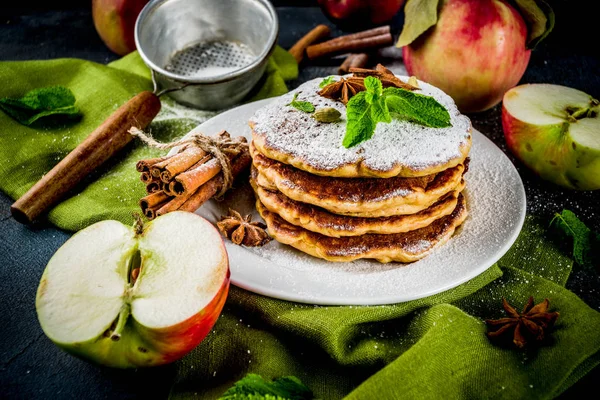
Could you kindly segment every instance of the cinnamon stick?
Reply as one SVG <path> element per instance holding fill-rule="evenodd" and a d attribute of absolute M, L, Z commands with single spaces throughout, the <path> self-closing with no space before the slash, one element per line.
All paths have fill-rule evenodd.
<path fill-rule="evenodd" d="M 162 191 L 160 191 L 149 195 L 142 198 L 139 203 L 143 212 L 147 208 L 153 207 L 160 204 L 165 202 L 172 198 Z"/>
<path fill-rule="evenodd" d="M 205 151 L 196 146 L 190 146 L 187 150 L 172 157 L 165 165 L 160 167 L 160 172 L 158 175 L 163 182 L 169 182 L 173 177 L 182 172 L 187 170 L 202 159 L 207 155 Z"/>
<path fill-rule="evenodd" d="M 146 217 L 147 219 L 151 220 L 157 217 L 158 216 L 157 212 L 166 204 L 168 204 L 168 201 L 143 209 L 143 213 Z"/>
<path fill-rule="evenodd" d="M 354 39 L 346 39 L 348 38 L 332 40 L 309 46 L 306 50 L 308 58 L 313 59 L 319 58 L 325 56 L 330 56 L 342 54 L 350 52 L 357 52 L 365 50 L 378 48 L 391 45 L 393 42 L 393 38 L 390 32 L 380 35 Z"/>
<path fill-rule="evenodd" d="M 220 173 L 198 188 L 179 208 L 179 210 L 194 212 L 196 210 L 203 204 L 221 190 L 223 183 L 223 177 L 222 173 Z M 231 162 L 232 173 L 234 179 L 238 177 L 242 171 L 248 168 L 252 160 L 248 152 L 243 152 Z"/>
<path fill-rule="evenodd" d="M 339 68 L 338 73 L 341 75 L 349 73 L 350 68 L 364 67 L 368 63 L 369 55 L 366 53 L 359 53 L 357 54 L 353 53 L 349 55 L 344 61 Z"/>
<path fill-rule="evenodd" d="M 288 50 L 288 51 L 296 60 L 299 64 L 301 62 L 304 56 L 307 47 L 329 36 L 330 34 L 330 28 L 322 24 L 318 25 L 305 35 Z"/>
<path fill-rule="evenodd" d="M 382 35 L 386 34 L 391 33 L 391 25 L 386 25 L 384 26 L 378 27 L 350 34 L 339 36 L 331 39 L 329 42 L 333 42 L 345 40 L 352 40 L 370 37 Z"/>
<path fill-rule="evenodd" d="M 152 175 L 151 175 L 150 171 L 145 171 L 140 174 L 140 179 L 143 183 L 147 184 L 151 182 L 153 179 Z"/>
<path fill-rule="evenodd" d="M 150 167 L 169 158 L 171 156 L 163 156 L 165 157 L 160 157 L 141 160 L 136 163 L 136 170 L 141 173 L 145 172 L 149 172 Z"/>
<path fill-rule="evenodd" d="M 161 205 L 161 207 L 155 212 L 155 216 L 157 217 L 172 211 L 178 210 L 195 192 L 188 192 L 190 193 L 185 193 L 181 196 L 171 197 L 169 201 Z"/>
<path fill-rule="evenodd" d="M 133 125 L 143 130 L 154 118 L 160 110 L 160 100 L 153 92 L 143 91 L 120 107 L 62 160 L 57 164 L 20 198 L 11 207 L 11 212 L 15 220 L 24 223 L 30 223 L 37 219 L 40 215 L 53 206 L 86 177 L 93 172 L 131 141 L 134 137 L 127 132 Z"/>
<path fill-rule="evenodd" d="M 198 165 L 191 169 L 176 176 L 170 189 L 173 194 L 177 196 L 180 196 L 186 193 L 192 192 L 212 178 L 221 171 L 221 165 L 216 158 L 211 158 L 208 162 Z M 234 154 L 228 154 L 229 161 L 231 162 L 234 157 Z"/>
<path fill-rule="evenodd" d="M 151 194 L 162 190 L 161 183 L 158 181 L 152 180 L 154 181 L 152 181 L 146 185 L 146 192 L 149 194 Z"/>

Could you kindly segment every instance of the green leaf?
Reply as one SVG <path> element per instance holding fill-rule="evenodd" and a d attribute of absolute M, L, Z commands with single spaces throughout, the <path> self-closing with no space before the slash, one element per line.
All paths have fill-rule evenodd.
<path fill-rule="evenodd" d="M 220 397 L 219 400 L 310 400 L 314 398 L 312 391 L 307 387 L 296 377 L 290 376 L 278 378 L 272 381 L 268 381 L 256 374 L 248 374 L 237 382 Z"/>
<path fill-rule="evenodd" d="M 381 81 L 377 78 L 370 76 L 369 76 L 364 79 L 364 84 L 367 91 L 377 96 L 381 96 L 383 92 L 383 86 Z"/>
<path fill-rule="evenodd" d="M 445 107 L 438 102 L 432 97 L 416 93 L 404 89 L 391 87 L 384 89 L 383 94 L 385 101 L 390 113 L 396 114 L 400 119 L 405 119 L 429 127 L 438 128 L 442 128 L 451 126 L 449 114 Z"/>
<path fill-rule="evenodd" d="M 513 0 L 514 4 L 527 24 L 528 28 L 527 49 L 534 49 L 553 29 L 555 22 L 555 15 L 552 9 L 546 1 L 542 0 Z"/>
<path fill-rule="evenodd" d="M 600 245 L 600 234 L 593 232 L 570 210 L 563 210 L 562 213 L 556 213 L 550 224 L 555 230 L 572 239 L 573 247 L 572 251 L 573 257 L 577 263 L 583 266 L 592 266 L 597 255 L 592 254 L 595 248 L 597 253 Z"/>
<path fill-rule="evenodd" d="M 315 108 L 313 104 L 307 101 L 300 101 L 296 100 L 298 96 L 298 93 L 295 93 L 293 98 L 291 102 L 286 105 L 291 106 L 299 110 L 307 113 L 311 113 L 315 111 Z"/>
<path fill-rule="evenodd" d="M 439 0 L 408 0 L 404 7 L 404 25 L 402 31 L 396 44 L 396 47 L 402 47 L 408 45 L 418 38 L 422 34 L 437 23 L 438 19 L 438 8 L 440 8 L 443 2 Z"/>
<path fill-rule="evenodd" d="M 367 92 L 360 92 L 353 96 L 347 104 L 347 119 L 346 132 L 342 144 L 346 149 L 354 146 L 371 138 L 375 130 L 376 122 L 372 117 L 371 106 L 366 99 Z"/>
<path fill-rule="evenodd" d="M 65 116 L 71 118 L 80 116 L 79 110 L 75 105 L 75 98 L 72 92 L 68 88 L 61 86 L 52 86 L 43 88 L 35 89 L 27 93 L 20 99 L 8 98 L 0 98 L 0 109 L 23 125 L 29 125 L 42 118 L 46 118 L 52 116 Z"/>
<path fill-rule="evenodd" d="M 335 79 L 333 76 L 329 76 L 321 81 L 319 85 L 320 88 L 323 88 L 328 85 L 337 81 Z"/>

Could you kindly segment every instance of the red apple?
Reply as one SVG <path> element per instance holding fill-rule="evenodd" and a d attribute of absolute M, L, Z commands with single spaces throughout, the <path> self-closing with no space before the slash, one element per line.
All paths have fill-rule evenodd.
<path fill-rule="evenodd" d="M 207 220 L 193 213 L 177 211 L 160 216 L 149 223 L 140 231 L 111 220 L 98 222 L 78 232 L 60 247 L 50 260 L 42 276 L 36 299 L 38 318 L 44 332 L 55 344 L 70 353 L 106 366 L 123 368 L 159 365 L 172 362 L 184 356 L 202 341 L 216 322 L 227 297 L 230 282 L 228 258 L 221 235 Z"/>
<path fill-rule="evenodd" d="M 511 89 L 504 95 L 502 106 L 502 124 L 507 145 L 512 152 L 528 167 L 544 179 L 567 188 L 583 190 L 600 190 L 600 102 L 584 92 L 564 86 L 548 84 L 524 84 Z"/>
<path fill-rule="evenodd" d="M 341 29 L 347 31 L 355 31 L 389 23 L 402 7 L 406 0 L 319 0 L 318 2 L 325 15 L 337 26 Z"/>
<path fill-rule="evenodd" d="M 119 55 L 125 55 L 135 50 L 134 29 L 137 18 L 142 9 L 149 0 L 92 0 L 92 16 L 95 28 L 103 41 L 109 49 Z"/>
<path fill-rule="evenodd" d="M 467 113 L 484 111 L 498 104 L 507 90 L 518 84 L 527 67 L 531 52 L 526 45 L 528 34 L 527 27 L 521 15 L 505 0 L 444 0 L 435 25 L 408 45 L 403 47 L 403 57 L 408 74 L 440 88 L 452 97 L 461 111 Z"/>

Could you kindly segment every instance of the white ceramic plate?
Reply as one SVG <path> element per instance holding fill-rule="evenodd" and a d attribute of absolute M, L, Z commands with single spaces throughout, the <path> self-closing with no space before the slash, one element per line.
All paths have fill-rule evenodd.
<path fill-rule="evenodd" d="M 325 305 L 372 305 L 398 303 L 425 297 L 453 288 L 479 275 L 495 263 L 514 243 L 523 225 L 526 208 L 525 191 L 519 175 L 511 162 L 496 145 L 479 132 L 474 131 L 469 170 L 465 177 L 467 186 L 465 190 L 469 216 L 449 242 L 436 248 L 430 255 L 419 261 L 409 264 L 392 263 L 386 264 L 365 260 L 343 263 L 328 262 L 308 255 L 274 241 L 260 248 L 247 248 L 235 245 L 226 240 L 230 261 L 232 284 L 259 294 L 281 299 L 305 303 Z M 250 141 L 251 135 L 247 122 L 256 110 L 273 100 L 266 99 L 238 107 L 225 112 L 200 125 L 190 133 L 198 131 L 208 135 L 214 135 L 225 128 L 232 136 L 245 135 Z M 209 201 L 196 212 L 214 223 L 231 207 L 245 214 L 252 213 L 254 220 L 261 220 L 254 208 L 254 197 L 249 184 L 231 189 L 223 202 Z"/>

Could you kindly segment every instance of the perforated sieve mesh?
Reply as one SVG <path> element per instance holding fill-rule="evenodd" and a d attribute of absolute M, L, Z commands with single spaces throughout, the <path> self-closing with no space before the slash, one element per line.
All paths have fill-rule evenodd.
<path fill-rule="evenodd" d="M 175 53 L 165 68 L 167 70 L 182 76 L 193 77 L 210 77 L 224 74 L 241 68 L 251 63 L 256 57 L 252 52 L 249 47 L 239 42 L 227 41 L 213 41 L 211 42 L 204 42 L 193 45 Z"/>

